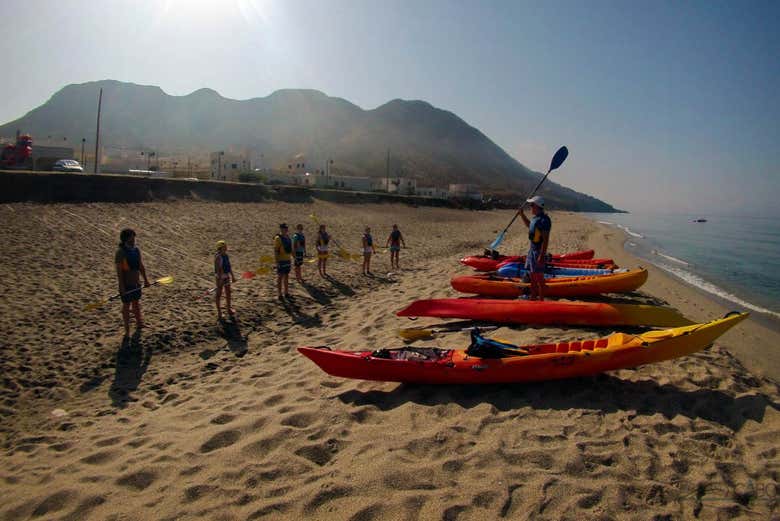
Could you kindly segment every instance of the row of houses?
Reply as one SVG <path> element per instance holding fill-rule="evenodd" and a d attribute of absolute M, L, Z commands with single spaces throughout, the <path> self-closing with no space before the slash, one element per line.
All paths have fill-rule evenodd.
<path fill-rule="evenodd" d="M 229 181 L 242 181 L 242 175 L 254 173 L 258 179 L 268 184 L 291 185 L 363 191 L 379 191 L 402 195 L 413 195 L 443 199 L 452 198 L 457 199 L 482 200 L 482 192 L 473 184 L 450 184 L 449 188 L 418 186 L 417 179 L 408 177 L 384 177 L 380 178 L 357 176 L 335 175 L 330 172 L 330 161 L 326 161 L 322 168 L 311 168 L 302 154 L 288 160 L 287 169 L 262 169 L 252 168 L 252 164 L 246 155 L 221 151 L 210 154 L 211 179 Z"/>

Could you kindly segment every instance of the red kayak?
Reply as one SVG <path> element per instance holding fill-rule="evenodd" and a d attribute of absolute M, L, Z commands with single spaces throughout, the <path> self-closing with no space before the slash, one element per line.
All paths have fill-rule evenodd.
<path fill-rule="evenodd" d="M 693 323 L 673 309 L 658 306 L 570 301 L 541 301 L 481 299 L 465 299 L 449 298 L 441 299 L 417 300 L 397 313 L 398 316 L 452 318 L 511 324 L 609 326 L 645 326 L 678 327 Z"/>
<path fill-rule="evenodd" d="M 640 334 L 615 333 L 606 337 L 573 341 L 566 341 L 516 346 L 474 334 L 471 345 L 466 350 L 408 347 L 354 351 L 340 351 L 324 347 L 299 347 L 298 351 L 331 376 L 369 380 L 432 384 L 487 384 L 528 382 L 587 376 L 618 369 L 634 367 L 689 355 L 710 345 L 721 335 L 747 317 L 747 313 L 735 313 L 711 322 L 669 329 L 655 330 Z"/>
<path fill-rule="evenodd" d="M 590 267 L 599 268 L 599 265 L 614 265 L 613 259 L 594 259 L 594 249 L 565 254 L 557 254 L 553 255 L 548 263 L 557 265 L 560 264 L 567 264 L 576 265 L 576 267 Z M 460 259 L 461 263 L 471 267 L 477 271 L 496 271 L 502 264 L 510 262 L 525 262 L 525 255 L 513 256 L 500 255 L 494 256 L 478 255 L 476 256 L 470 256 Z"/>

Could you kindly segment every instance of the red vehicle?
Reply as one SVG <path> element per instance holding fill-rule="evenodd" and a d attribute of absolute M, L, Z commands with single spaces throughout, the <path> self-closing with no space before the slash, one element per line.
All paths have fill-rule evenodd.
<path fill-rule="evenodd" d="M 10 144 L 5 146 L 0 154 L 0 168 L 19 169 L 32 168 L 32 137 L 28 134 L 24 134 L 17 137 L 17 141 L 15 145 Z"/>

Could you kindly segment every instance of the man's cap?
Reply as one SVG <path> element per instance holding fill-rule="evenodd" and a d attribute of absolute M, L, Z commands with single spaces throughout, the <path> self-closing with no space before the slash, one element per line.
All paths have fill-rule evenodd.
<path fill-rule="evenodd" d="M 528 203 L 534 204 L 542 208 L 544 208 L 545 204 L 544 198 L 538 195 L 528 199 L 527 200 Z"/>
<path fill-rule="evenodd" d="M 284 229 L 288 228 L 288 225 L 286 223 L 282 223 L 279 225 L 280 229 Z"/>

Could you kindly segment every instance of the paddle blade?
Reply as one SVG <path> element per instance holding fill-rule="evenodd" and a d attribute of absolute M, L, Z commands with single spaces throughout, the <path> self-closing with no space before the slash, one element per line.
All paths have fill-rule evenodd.
<path fill-rule="evenodd" d="M 170 284 L 174 282 L 174 277 L 172 276 L 167 276 L 156 280 L 155 283 L 158 284 L 163 284 L 165 285 Z"/>
<path fill-rule="evenodd" d="M 257 270 L 253 273 L 258 275 L 267 274 L 271 272 L 271 268 L 267 266 L 265 266 L 257 269 Z"/>
<path fill-rule="evenodd" d="M 312 257 L 314 258 L 307 259 L 305 262 L 310 264 L 316 262 L 317 262 L 318 258 L 316 257 Z"/>
<path fill-rule="evenodd" d="M 104 301 L 94 302 L 89 304 L 82 309 L 85 311 L 89 311 L 94 310 L 100 307 L 106 303 L 108 301 L 102 300 Z"/>
<path fill-rule="evenodd" d="M 244 279 L 250 279 L 255 277 L 257 273 L 252 271 L 246 271 L 241 274 L 241 278 Z"/>
<path fill-rule="evenodd" d="M 566 146 L 561 146 L 552 158 L 549 170 L 550 171 L 554 170 L 560 167 L 566 159 L 568 155 L 568 150 Z"/>
<path fill-rule="evenodd" d="M 319 222 L 317 217 L 313 212 L 309 217 L 317 224 L 319 224 Z"/>
<path fill-rule="evenodd" d="M 504 231 L 501 231 L 495 239 L 490 245 L 489 248 L 492 250 L 497 250 L 500 244 L 503 242 L 505 233 Z"/>
<path fill-rule="evenodd" d="M 274 261 L 274 257 L 270 255 L 264 255 L 260 256 L 259 261 L 261 264 L 268 263 L 273 263 Z"/>
<path fill-rule="evenodd" d="M 434 337 L 434 333 L 432 330 L 424 329 L 400 329 L 398 333 L 400 337 L 407 341 L 412 341 L 426 339 Z"/>

